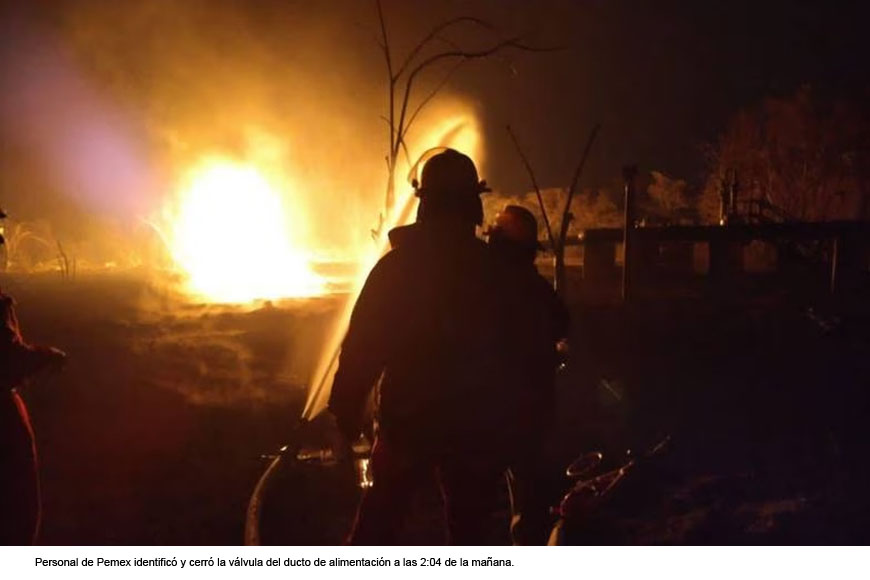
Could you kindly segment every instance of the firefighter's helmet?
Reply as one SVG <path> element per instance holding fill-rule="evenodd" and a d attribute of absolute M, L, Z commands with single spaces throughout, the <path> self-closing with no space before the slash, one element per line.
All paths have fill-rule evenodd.
<path fill-rule="evenodd" d="M 524 248 L 538 250 L 541 246 L 538 241 L 538 229 L 536 217 L 527 209 L 521 206 L 513 205 L 507 205 L 497 214 L 494 224 L 487 230 L 490 240 L 511 243 Z"/>
<path fill-rule="evenodd" d="M 424 164 L 419 184 L 414 180 L 416 194 L 421 201 L 418 219 L 425 221 L 426 216 L 438 213 L 459 215 L 478 225 L 482 224 L 483 218 L 482 206 L 479 197 L 481 193 L 491 191 L 485 181 L 480 180 L 474 162 L 466 155 L 452 149 L 447 149 L 430 157 Z"/>

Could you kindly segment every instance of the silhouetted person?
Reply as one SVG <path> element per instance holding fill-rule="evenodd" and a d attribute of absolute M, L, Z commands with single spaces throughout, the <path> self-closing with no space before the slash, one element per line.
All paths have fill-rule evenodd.
<path fill-rule="evenodd" d="M 474 234 L 484 218 L 479 194 L 487 190 L 470 158 L 451 149 L 433 157 L 424 165 L 419 190 L 420 204 L 416 223 L 390 232 L 394 248 L 374 266 L 357 301 L 342 348 L 329 406 L 346 438 L 353 441 L 360 433 L 364 402 L 379 378 L 378 431 L 370 463 L 374 484 L 363 496 L 349 541 L 354 544 L 395 544 L 413 494 L 421 483 L 436 475 L 441 486 L 450 543 L 475 544 L 487 542 L 488 521 L 497 498 L 499 478 L 508 464 L 501 446 L 506 423 L 495 377 L 499 369 L 497 275 L 490 251 Z"/>
<path fill-rule="evenodd" d="M 538 273 L 534 261 L 539 248 L 536 219 L 533 214 L 521 206 L 508 205 L 497 216 L 494 224 L 488 231 L 489 246 L 502 269 L 504 318 L 509 322 L 504 329 L 505 398 L 517 403 L 513 439 L 514 449 L 508 478 L 510 486 L 513 515 L 511 529 L 514 542 L 520 544 L 546 544 L 550 525 L 549 507 L 558 500 L 559 466 L 548 460 L 546 441 L 555 419 L 555 375 L 559 361 L 556 344 L 567 338 L 569 323 L 568 311 L 547 280 Z"/>
<path fill-rule="evenodd" d="M 59 366 L 66 355 L 54 348 L 30 345 L 24 341 L 21 335 L 12 299 L 0 291 L 0 388 L 0 466 L 0 545 L 22 545 L 35 543 L 40 523 L 40 502 L 36 448 L 33 431 L 26 406 L 18 390 L 30 377 L 44 369 Z"/>
<path fill-rule="evenodd" d="M 5 230 L 3 224 L 3 220 L 8 217 L 4 210 L 0 207 L 0 271 L 5 271 L 7 266 L 8 255 L 5 238 L 3 234 Z"/>

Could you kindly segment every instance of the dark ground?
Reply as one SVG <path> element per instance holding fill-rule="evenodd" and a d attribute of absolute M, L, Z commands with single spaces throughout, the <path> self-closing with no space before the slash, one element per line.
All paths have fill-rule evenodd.
<path fill-rule="evenodd" d="M 64 283 L 50 276 L 7 280 L 3 289 L 16 297 L 23 333 L 30 341 L 54 344 L 68 352 L 69 363 L 61 375 L 43 379 L 25 391 L 36 431 L 41 459 L 44 506 L 43 544 L 110 544 L 133 545 L 240 544 L 247 498 L 264 464 L 259 454 L 278 448 L 298 416 L 304 399 L 304 381 L 291 369 L 312 367 L 330 315 L 338 305 L 338 298 L 300 302 L 246 313 L 194 307 L 178 308 L 135 276 L 101 275 Z"/>
<path fill-rule="evenodd" d="M 628 543 L 799 544 L 866 544 L 870 539 L 865 525 L 870 511 L 867 499 L 868 469 L 864 458 L 870 437 L 866 419 L 870 406 L 870 325 L 866 286 L 833 296 L 826 294 L 825 277 L 804 271 L 791 275 L 743 277 L 726 291 L 712 292 L 705 280 L 685 280 L 679 291 L 637 292 L 635 303 L 627 306 L 602 305 L 580 309 L 574 375 L 562 394 L 574 393 L 577 401 L 563 406 L 573 417 L 559 422 L 566 433 L 560 439 L 586 441 L 617 456 L 625 447 L 639 451 L 668 434 L 673 438 L 668 453 L 629 479 L 575 537 L 578 542 Z M 570 436 L 570 425 L 577 425 L 576 436 Z"/>
<path fill-rule="evenodd" d="M 572 531 L 575 541 L 617 543 L 867 543 L 866 465 L 870 327 L 864 302 L 840 300 L 815 301 L 766 291 L 739 301 L 693 297 L 645 299 L 632 306 L 574 306 L 574 349 L 568 371 L 561 376 L 557 455 L 563 463 L 583 451 L 600 448 L 611 458 L 670 433 L 672 448 L 657 467 L 629 478 L 593 520 Z M 41 452 L 44 508 L 43 544 L 240 544 L 246 504 L 265 463 L 259 456 L 286 441 L 301 407 L 307 380 L 341 297 L 291 302 L 249 312 L 181 306 L 132 275 L 99 275 L 66 282 L 47 276 L 4 280 L 3 289 L 17 298 L 24 336 L 68 350 L 70 361 L 62 375 L 46 378 L 26 391 Z M 325 467 L 287 469 L 275 482 L 284 509 L 266 507 L 265 520 L 281 533 L 263 540 L 285 543 L 338 543 L 355 498 L 345 478 Z M 411 543 L 433 543 L 441 538 L 434 491 L 422 496 L 420 513 L 409 527 Z M 493 515 L 501 526 L 506 513 Z"/>

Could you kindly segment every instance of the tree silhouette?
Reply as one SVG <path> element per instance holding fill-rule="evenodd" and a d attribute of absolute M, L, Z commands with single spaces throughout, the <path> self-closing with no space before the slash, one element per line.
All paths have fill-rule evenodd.
<path fill-rule="evenodd" d="M 705 190 L 706 206 L 713 207 L 723 184 L 736 179 L 740 197 L 744 200 L 758 200 L 776 209 L 779 219 L 822 221 L 834 219 L 867 219 L 870 154 L 870 117 L 867 105 L 848 101 L 828 101 L 818 98 L 810 87 L 805 86 L 788 98 L 769 98 L 757 106 L 740 111 L 733 117 L 711 153 L 712 168 Z"/>
<path fill-rule="evenodd" d="M 470 16 L 458 16 L 437 24 L 417 42 L 409 52 L 400 59 L 393 53 L 381 0 L 376 0 L 376 4 L 380 33 L 378 43 L 383 53 L 388 83 L 388 115 L 381 118 L 389 125 L 389 147 L 386 159 L 388 175 L 384 206 L 377 229 L 372 232 L 378 236 L 387 218 L 395 210 L 395 176 L 401 152 L 405 154 L 408 165 L 414 166 L 407 149 L 406 136 L 421 112 L 438 94 L 462 65 L 470 60 L 486 58 L 508 49 L 535 52 L 551 51 L 556 48 L 535 47 L 524 43 L 520 36 L 502 37 L 494 26 L 484 20 Z M 459 45 L 445 36 L 450 31 L 461 26 L 469 26 L 482 30 L 494 38 L 483 48 L 473 49 Z M 430 91 L 415 100 L 417 84 L 421 76 L 443 64 L 448 65 Z M 447 47 L 439 50 L 431 50 L 437 44 Z"/>

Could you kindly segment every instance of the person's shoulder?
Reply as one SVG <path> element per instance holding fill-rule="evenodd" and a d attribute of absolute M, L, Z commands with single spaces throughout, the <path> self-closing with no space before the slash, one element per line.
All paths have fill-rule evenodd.
<path fill-rule="evenodd" d="M 404 251 L 397 248 L 395 248 L 390 250 L 378 259 L 371 270 L 370 275 L 376 275 L 390 271 L 399 266 L 403 258 Z"/>
<path fill-rule="evenodd" d="M 392 248 L 394 249 L 414 242 L 419 235 L 419 224 L 415 223 L 399 226 L 392 229 L 388 232 L 388 239 Z"/>
<path fill-rule="evenodd" d="M 415 255 L 415 249 L 409 245 L 402 245 L 391 249 L 377 260 L 370 272 L 369 278 L 392 278 L 414 267 L 419 260 Z"/>

